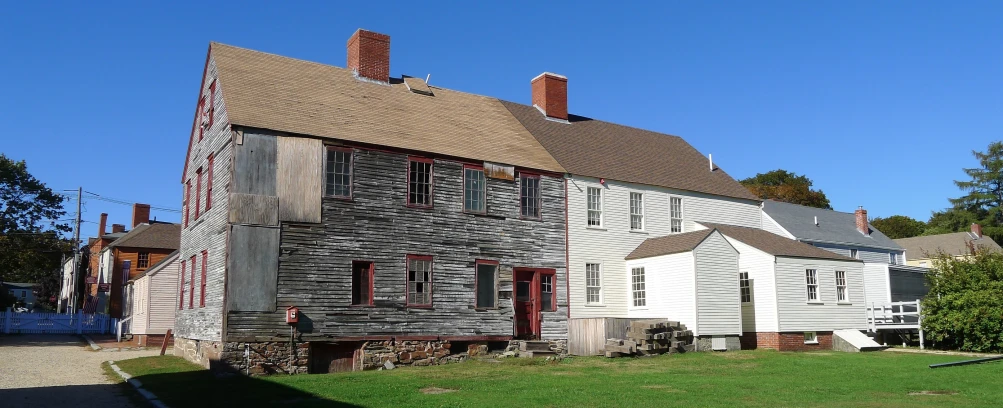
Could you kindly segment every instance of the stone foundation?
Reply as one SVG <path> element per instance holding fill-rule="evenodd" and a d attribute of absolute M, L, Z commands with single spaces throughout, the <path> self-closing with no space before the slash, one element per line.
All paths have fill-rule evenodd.
<path fill-rule="evenodd" d="M 699 336 L 694 338 L 695 351 L 713 351 L 713 336 Z M 725 343 L 726 351 L 736 351 L 742 349 L 740 338 L 740 336 L 723 336 L 725 339 Z"/>
<path fill-rule="evenodd" d="M 285 374 L 303 374 L 308 372 L 310 353 L 309 343 L 303 342 L 292 343 L 288 341 L 280 341 L 276 342 L 227 342 L 220 357 L 221 362 L 228 369 L 252 375 Z"/>
<path fill-rule="evenodd" d="M 190 339 L 184 338 L 174 338 L 174 355 L 181 357 L 196 364 L 198 364 L 208 369 L 213 369 L 217 368 L 223 348 L 221 343 L 216 341 Z"/>

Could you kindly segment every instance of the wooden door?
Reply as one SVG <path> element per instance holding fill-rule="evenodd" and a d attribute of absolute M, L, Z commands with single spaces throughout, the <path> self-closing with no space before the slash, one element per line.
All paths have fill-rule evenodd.
<path fill-rule="evenodd" d="M 360 348 L 357 342 L 325 343 L 314 342 L 311 345 L 311 360 L 310 369 L 311 373 L 329 373 L 353 371 L 355 366 L 355 359 L 356 351 Z"/>
<path fill-rule="evenodd" d="M 540 311 L 538 275 L 534 270 L 519 270 L 517 269 L 514 274 L 515 294 L 515 311 L 516 337 L 524 339 L 537 339 L 540 335 Z"/>

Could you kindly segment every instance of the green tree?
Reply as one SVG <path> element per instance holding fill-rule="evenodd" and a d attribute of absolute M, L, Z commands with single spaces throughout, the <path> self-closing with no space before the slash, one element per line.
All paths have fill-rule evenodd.
<path fill-rule="evenodd" d="M 63 208 L 64 198 L 54 192 L 43 183 L 30 174 L 24 161 L 15 161 L 0 153 L 0 280 L 11 282 L 37 282 L 59 267 L 61 255 L 70 251 L 69 242 L 61 237 L 61 233 L 69 232 L 70 228 L 59 219 L 65 215 Z"/>
<path fill-rule="evenodd" d="M 807 177 L 780 169 L 760 174 L 738 181 L 760 199 L 768 199 L 818 208 L 831 209 L 830 201 L 821 190 L 812 190 L 813 181 Z"/>
<path fill-rule="evenodd" d="M 922 234 L 926 228 L 926 223 L 911 218 L 911 217 L 899 215 L 896 215 L 885 218 L 878 217 L 871 220 L 870 222 L 875 228 L 883 233 L 887 236 L 892 239 L 906 238 L 918 236 Z"/>
<path fill-rule="evenodd" d="M 974 214 L 980 219 L 993 220 L 992 226 L 1003 226 L 1003 213 L 1001 209 L 1003 205 L 1003 142 L 997 141 L 989 144 L 986 152 L 972 151 L 973 155 L 979 161 L 979 166 L 974 168 L 967 168 L 963 170 L 971 179 L 967 181 L 955 181 L 956 186 L 968 194 L 950 201 L 955 208 L 965 210 Z"/>
<path fill-rule="evenodd" d="M 974 255 L 968 259 L 959 259 L 944 253 L 937 254 L 933 269 L 926 275 L 931 292 L 922 300 L 923 324 L 927 338 L 933 340 L 941 348 L 980 352 L 1003 352 L 1003 254 L 970 247 Z"/>

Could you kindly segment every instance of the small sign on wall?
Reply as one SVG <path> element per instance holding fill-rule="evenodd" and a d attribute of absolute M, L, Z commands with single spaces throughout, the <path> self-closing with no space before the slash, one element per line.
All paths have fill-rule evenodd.
<path fill-rule="evenodd" d="M 486 176 L 490 178 L 500 179 L 507 180 L 514 180 L 514 166 L 509 166 L 487 162 L 484 162 L 484 171 Z"/>
<path fill-rule="evenodd" d="M 98 285 L 98 292 L 109 292 L 110 288 L 110 284 L 108 283 L 102 283 Z"/>

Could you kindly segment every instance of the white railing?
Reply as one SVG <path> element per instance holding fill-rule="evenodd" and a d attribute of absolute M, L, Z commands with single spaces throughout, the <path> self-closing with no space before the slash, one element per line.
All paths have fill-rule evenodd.
<path fill-rule="evenodd" d="M 80 311 L 71 315 L 56 313 L 16 313 L 8 308 L 0 317 L 0 328 L 4 334 L 72 334 L 95 333 L 104 334 L 110 332 L 113 319 L 106 315 L 94 314 L 84 314 Z"/>
<path fill-rule="evenodd" d="M 867 323 L 869 332 L 876 332 L 879 330 L 918 330 L 920 347 L 922 350 L 924 347 L 924 335 L 922 325 L 922 312 L 920 300 L 906 302 L 872 303 L 866 307 Z"/>

